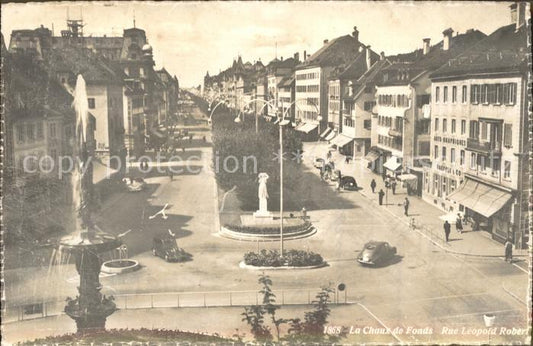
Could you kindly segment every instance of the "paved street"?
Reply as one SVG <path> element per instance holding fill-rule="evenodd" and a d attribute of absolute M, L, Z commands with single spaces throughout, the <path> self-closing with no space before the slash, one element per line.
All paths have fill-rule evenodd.
<path fill-rule="evenodd" d="M 330 324 L 349 327 L 353 325 L 395 328 L 434 328 L 431 334 L 384 335 L 381 341 L 430 342 L 485 342 L 487 337 L 460 334 L 441 336 L 441 326 L 483 328 L 483 313 L 495 313 L 497 327 L 523 327 L 527 324 L 526 306 L 515 297 L 524 299 L 528 277 L 522 270 L 495 257 L 467 257 L 447 252 L 407 226 L 405 220 L 389 210 L 398 206 L 378 207 L 374 200 L 361 192 L 333 192 L 332 187 L 321 181 L 309 158 L 321 149 L 305 147 L 307 155 L 302 168 L 306 170 L 305 183 L 317 197 L 308 214 L 319 232 L 309 238 L 287 241 L 286 248 L 308 249 L 320 253 L 330 266 L 312 270 L 268 271 L 276 289 L 304 288 L 317 292 L 321 286 L 346 283 L 348 305 L 334 309 L 329 320 Z M 142 268 L 137 272 L 102 278 L 103 293 L 116 295 L 133 293 L 231 291 L 256 290 L 258 273 L 237 267 L 244 253 L 259 248 L 277 248 L 280 244 L 239 242 L 215 236 L 217 200 L 215 180 L 210 169 L 212 150 L 210 146 L 199 146 L 185 151 L 191 167 L 199 168 L 199 172 L 176 174 L 172 182 L 166 174 L 155 174 L 146 178 L 150 188 L 140 193 L 120 193 L 110 199 L 96 219 L 99 226 L 110 233 L 117 234 L 132 229 L 124 239 L 131 257 L 141 262 Z M 74 266 L 60 268 L 20 269 L 5 272 L 7 301 L 13 304 L 46 300 L 63 300 L 67 296 L 76 296 L 76 284 Z M 355 262 L 356 253 L 368 240 L 385 240 L 398 248 L 398 257 L 386 266 L 378 268 L 363 267 Z M 152 237 L 169 229 L 178 234 L 178 245 L 193 255 L 193 260 L 185 263 L 167 263 L 151 254 Z M 234 321 L 231 331 L 216 323 L 206 330 L 231 335 L 239 324 L 241 309 L 195 309 L 195 316 L 227 316 Z M 169 322 L 168 328 L 188 329 L 190 325 L 180 310 L 165 310 L 165 316 L 158 323 Z M 123 311 L 110 317 L 110 327 L 121 327 L 139 312 Z M 524 336 L 491 336 L 492 343 L 523 341 Z M 167 219 L 147 219 L 168 202 Z M 209 134 L 201 126 L 195 130 L 209 141 Z M 350 335 L 348 341 L 366 340 L 360 335 Z M 146 310 L 146 314 L 136 318 L 150 318 L 154 312 Z M 51 322 L 47 328 L 53 329 L 63 324 Z M 17 328 L 17 324 L 7 324 L 6 331 Z M 42 290 L 44 279 L 50 289 Z M 247 329 L 241 322 L 240 330 Z M 185 167 L 187 162 L 177 164 Z"/>

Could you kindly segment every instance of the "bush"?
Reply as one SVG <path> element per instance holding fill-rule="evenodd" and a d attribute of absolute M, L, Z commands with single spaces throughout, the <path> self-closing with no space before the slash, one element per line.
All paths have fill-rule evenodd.
<path fill-rule="evenodd" d="M 277 250 L 267 250 L 263 249 L 260 253 L 253 252 L 249 252 L 244 255 L 244 261 L 245 265 L 272 267 L 291 266 L 297 267 L 312 266 L 320 265 L 324 263 L 323 258 L 318 254 L 313 252 L 300 250 L 289 250 L 285 252 L 281 258 Z"/>
<path fill-rule="evenodd" d="M 280 227 L 258 227 L 235 225 L 224 225 L 224 227 L 232 231 L 241 233 L 254 234 L 270 234 L 274 235 L 280 233 Z M 284 227 L 284 234 L 297 233 L 305 230 L 311 226 L 310 222 L 307 221 L 299 225 L 292 226 L 288 226 Z"/>

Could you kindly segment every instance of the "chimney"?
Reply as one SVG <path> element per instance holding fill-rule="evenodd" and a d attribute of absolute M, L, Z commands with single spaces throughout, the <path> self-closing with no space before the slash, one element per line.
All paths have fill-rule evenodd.
<path fill-rule="evenodd" d="M 280 59 L 280 61 L 283 61 L 283 56 L 281 56 Z"/>
<path fill-rule="evenodd" d="M 517 5 L 516 14 L 516 31 L 518 31 L 521 26 L 525 24 L 525 19 L 526 3 L 524 2 L 519 2 L 515 5 Z"/>
<path fill-rule="evenodd" d="M 367 46 L 366 47 L 366 65 L 368 71 L 370 69 L 372 65 L 371 56 L 371 46 L 369 45 Z"/>
<path fill-rule="evenodd" d="M 517 10 L 518 4 L 516 3 L 514 3 L 510 5 L 510 11 L 511 19 L 511 23 L 516 23 L 517 21 Z"/>
<path fill-rule="evenodd" d="M 453 28 L 449 28 L 443 31 L 444 38 L 443 41 L 443 50 L 445 51 L 449 50 L 450 46 L 450 41 L 452 37 L 453 32 Z"/>
<path fill-rule="evenodd" d="M 359 42 L 358 38 L 359 32 L 360 31 L 358 31 L 356 26 L 353 27 L 354 31 L 352 32 L 352 36 L 354 37 L 357 42 Z"/>
<path fill-rule="evenodd" d="M 307 59 L 307 55 L 306 50 L 304 50 L 303 57 L 303 61 L 304 63 Z"/>
<path fill-rule="evenodd" d="M 299 53 L 297 52 L 295 53 L 294 54 L 294 58 L 295 62 L 299 62 Z"/>
<path fill-rule="evenodd" d="M 382 51 L 380 54 L 380 60 L 384 60 L 385 58 L 385 53 Z"/>
<path fill-rule="evenodd" d="M 425 55 L 429 52 L 430 48 L 430 38 L 424 38 L 423 41 L 423 54 Z"/>

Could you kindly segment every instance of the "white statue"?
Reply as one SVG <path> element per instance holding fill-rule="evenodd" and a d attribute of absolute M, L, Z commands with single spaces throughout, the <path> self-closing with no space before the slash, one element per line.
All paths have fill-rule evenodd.
<path fill-rule="evenodd" d="M 267 203 L 268 197 L 269 199 L 266 183 L 269 177 L 267 173 L 261 173 L 258 175 L 259 183 L 258 193 L 259 201 L 259 207 L 258 214 L 268 214 Z"/>

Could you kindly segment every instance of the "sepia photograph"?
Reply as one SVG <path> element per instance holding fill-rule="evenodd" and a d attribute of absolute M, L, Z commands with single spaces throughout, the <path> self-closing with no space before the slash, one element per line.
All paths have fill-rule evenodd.
<path fill-rule="evenodd" d="M 1 147 L 2 345 L 528 345 L 532 343 L 532 149 L 531 4 L 525 1 L 70 1 L 17 2 L 1 0 Z"/>

